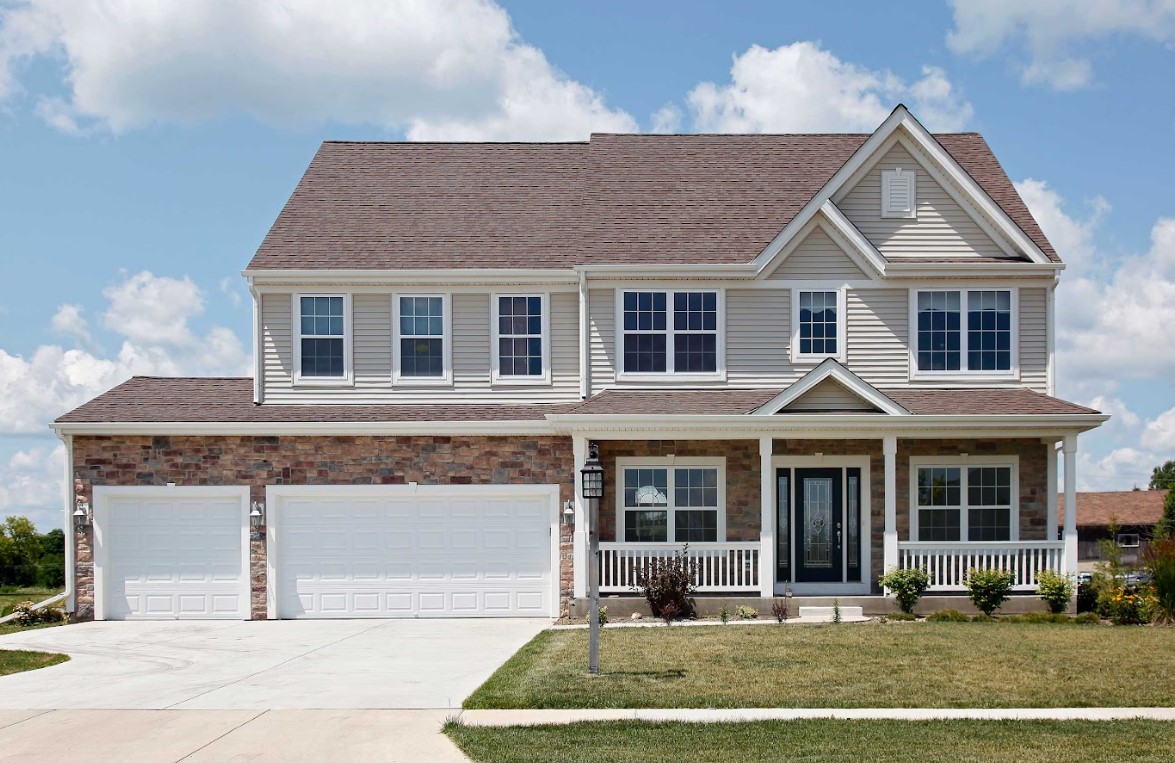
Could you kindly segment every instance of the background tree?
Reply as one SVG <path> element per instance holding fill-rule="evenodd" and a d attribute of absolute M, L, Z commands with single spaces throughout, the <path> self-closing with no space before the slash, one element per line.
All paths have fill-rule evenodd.
<path fill-rule="evenodd" d="M 57 528 L 45 534 L 38 533 L 34 525 L 28 518 L 21 516 L 9 516 L 0 525 L 0 586 L 25 588 L 34 586 L 47 589 L 58 589 L 64 587 L 64 532 Z"/>
<path fill-rule="evenodd" d="M 1175 488 L 1175 460 L 1169 460 L 1160 466 L 1154 467 L 1149 484 L 1149 489 L 1153 490 L 1162 489 Z"/>
<path fill-rule="evenodd" d="M 1164 500 L 1164 506 L 1162 515 L 1155 528 L 1154 534 L 1156 538 L 1171 538 L 1175 537 L 1175 489 L 1169 489 Z"/>

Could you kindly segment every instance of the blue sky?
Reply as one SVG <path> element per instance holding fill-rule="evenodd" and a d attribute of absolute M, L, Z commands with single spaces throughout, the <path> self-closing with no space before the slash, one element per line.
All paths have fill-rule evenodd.
<path fill-rule="evenodd" d="M 1064 0 L 919 3 L 623 2 L 564 3 L 473 0 L 230 3 L 210 0 L 163 4 L 66 0 L 0 0 L 0 284 L 0 474 L 0 513 L 29 513 L 47 527 L 59 522 L 61 455 L 45 425 L 52 417 L 133 373 L 241 373 L 247 371 L 248 299 L 240 273 L 322 139 L 578 139 L 593 130 L 764 131 L 869 131 L 901 99 L 931 128 L 981 131 L 1068 262 L 1060 294 L 1060 394 L 1116 413 L 1114 423 L 1082 439 L 1081 487 L 1106 490 L 1144 484 L 1154 462 L 1175 456 L 1175 342 L 1164 328 L 1175 319 L 1175 207 L 1169 179 L 1175 175 L 1175 6 L 1164 0 Z"/>

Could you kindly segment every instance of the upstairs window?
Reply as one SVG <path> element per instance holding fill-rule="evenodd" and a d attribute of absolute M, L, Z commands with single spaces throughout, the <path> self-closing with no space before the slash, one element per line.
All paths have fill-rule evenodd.
<path fill-rule="evenodd" d="M 495 310 L 494 325 L 495 379 L 502 382 L 513 382 L 540 381 L 547 378 L 546 348 L 547 342 L 545 299 L 542 295 L 504 295 L 494 297 Z"/>
<path fill-rule="evenodd" d="M 951 542 L 963 540 L 973 542 L 996 542 L 1013 540 L 1014 531 L 1015 465 L 1011 463 L 998 464 L 964 465 L 948 460 L 944 463 L 924 463 L 915 465 L 914 515 L 915 537 L 922 542 Z"/>
<path fill-rule="evenodd" d="M 719 371 L 721 350 L 719 336 L 719 293 L 714 291 L 623 291 L 621 299 L 621 338 L 622 372 L 626 374 L 651 374 L 714 375 Z"/>
<path fill-rule="evenodd" d="M 437 295 L 397 296 L 397 369 L 399 379 L 406 382 L 417 382 L 442 381 L 448 378 L 447 318 L 446 313 L 445 297 Z"/>
<path fill-rule="evenodd" d="M 347 352 L 347 298 L 342 295 L 297 295 L 296 302 L 299 328 L 297 369 L 299 379 L 314 380 L 345 379 L 348 373 Z"/>
<path fill-rule="evenodd" d="M 1009 290 L 971 290 L 967 291 L 916 291 L 916 342 L 915 357 L 918 372 L 943 372 L 1008 374 L 1014 369 L 1013 293 Z"/>
<path fill-rule="evenodd" d="M 794 290 L 792 296 L 795 306 L 792 312 L 794 327 L 792 332 L 793 360 L 820 359 L 831 357 L 843 359 L 845 350 L 844 321 L 845 314 L 844 295 L 843 291 L 814 291 Z"/>
<path fill-rule="evenodd" d="M 892 170 L 885 170 L 881 171 L 882 197 L 881 217 L 886 218 L 916 218 L 916 170 L 897 168 Z"/>

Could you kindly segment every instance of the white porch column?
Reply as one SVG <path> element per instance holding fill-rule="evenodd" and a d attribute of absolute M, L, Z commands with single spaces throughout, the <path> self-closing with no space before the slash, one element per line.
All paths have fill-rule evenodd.
<path fill-rule="evenodd" d="M 1053 541 L 1058 540 L 1058 516 L 1059 512 L 1058 503 L 1058 473 L 1057 444 L 1053 439 L 1046 438 L 1042 441 L 1047 449 L 1047 519 L 1046 540 Z"/>
<path fill-rule="evenodd" d="M 761 596 L 767 598 L 774 596 L 774 539 L 775 519 L 772 458 L 773 446 L 773 438 L 769 436 L 760 437 L 759 446 L 761 469 L 761 544 L 759 562 L 759 576 Z"/>
<path fill-rule="evenodd" d="M 896 476 L 897 436 L 885 436 L 883 440 L 884 468 L 884 546 L 883 571 L 887 572 L 898 566 L 899 561 L 898 548 Z"/>
<path fill-rule="evenodd" d="M 1076 575 L 1078 568 L 1078 543 L 1076 525 L 1077 510 L 1076 485 L 1077 435 L 1069 435 L 1063 439 L 1065 503 L 1064 528 L 1064 573 L 1071 575 Z"/>
<path fill-rule="evenodd" d="M 573 594 L 575 598 L 581 599 L 587 596 L 587 566 L 588 562 L 587 537 L 588 512 L 585 499 L 583 499 L 579 484 L 579 471 L 585 462 L 587 453 L 587 438 L 582 436 L 573 436 L 573 445 L 574 470 L 573 474 L 574 514 L 573 549 Z"/>

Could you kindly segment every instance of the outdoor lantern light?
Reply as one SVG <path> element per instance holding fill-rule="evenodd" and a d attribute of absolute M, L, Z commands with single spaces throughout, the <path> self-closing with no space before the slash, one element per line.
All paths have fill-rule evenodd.
<path fill-rule="evenodd" d="M 91 515 L 90 504 L 85 498 L 78 496 L 75 503 L 76 508 L 73 514 L 75 527 L 85 527 L 91 524 Z"/>
<path fill-rule="evenodd" d="M 604 471 L 600 462 L 598 444 L 589 443 L 587 458 L 581 470 L 581 492 L 588 505 L 588 553 L 589 639 L 589 675 L 599 675 L 599 535 L 598 531 L 599 519 L 599 503 L 604 494 Z"/>
<path fill-rule="evenodd" d="M 265 503 L 255 501 L 251 505 L 251 511 L 249 515 L 250 523 L 252 527 L 260 527 L 264 522 Z"/>
<path fill-rule="evenodd" d="M 581 471 L 581 488 L 582 496 L 586 499 L 598 499 L 604 496 L 604 472 L 599 459 L 599 447 L 594 443 L 589 445 L 588 456 Z"/>
<path fill-rule="evenodd" d="M 570 500 L 564 502 L 564 508 L 562 514 L 562 523 L 569 526 L 574 525 L 574 502 Z"/>

